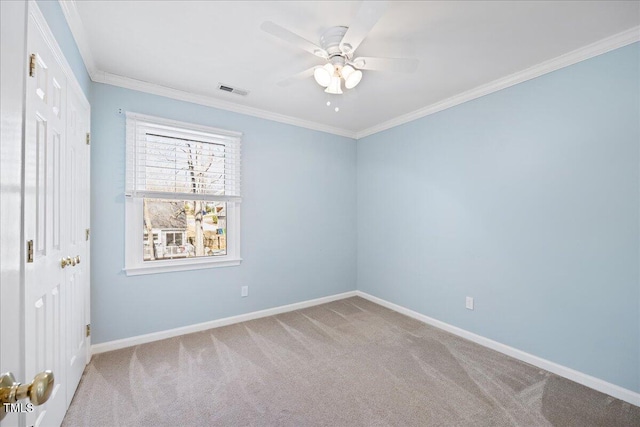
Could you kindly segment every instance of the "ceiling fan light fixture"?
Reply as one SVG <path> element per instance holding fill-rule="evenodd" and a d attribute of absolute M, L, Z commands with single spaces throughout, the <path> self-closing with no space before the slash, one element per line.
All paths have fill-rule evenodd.
<path fill-rule="evenodd" d="M 331 79 L 330 83 L 326 89 L 325 90 L 326 93 L 333 94 L 341 94 L 343 93 L 341 87 L 341 80 L 339 76 L 333 76 Z"/>
<path fill-rule="evenodd" d="M 328 63 L 323 66 L 312 67 L 278 84 L 282 86 L 288 85 L 289 80 L 307 78 L 311 73 L 319 85 L 325 88 L 325 93 L 334 94 L 342 94 L 342 79 L 346 90 L 356 87 L 360 82 L 363 76 L 363 70 L 385 70 L 410 73 L 416 71 L 418 59 L 398 58 L 356 57 L 355 53 L 363 41 L 385 12 L 389 2 L 383 1 L 363 1 L 358 11 L 355 19 L 350 26 L 337 26 L 328 28 L 321 36 L 318 45 L 270 21 L 263 22 L 261 26 L 262 30 L 280 39 L 326 60 Z"/>
<path fill-rule="evenodd" d="M 316 68 L 314 71 L 314 78 L 318 84 L 324 87 L 328 87 L 330 84 L 333 77 L 333 72 L 334 72 L 332 64 L 326 64 L 325 66 Z"/>
<path fill-rule="evenodd" d="M 358 70 L 356 70 L 350 75 L 348 79 L 345 80 L 345 86 L 347 89 L 351 89 L 357 86 L 361 80 L 363 75 L 362 71 Z"/>
<path fill-rule="evenodd" d="M 352 66 L 348 65 L 345 65 L 341 70 L 340 69 L 342 77 L 345 79 L 345 82 L 348 78 L 355 70 Z"/>
<path fill-rule="evenodd" d="M 351 89 L 358 85 L 362 78 L 362 72 L 359 70 L 355 70 L 351 65 L 347 65 L 342 68 L 341 72 L 343 77 L 345 81 L 345 88 Z"/>

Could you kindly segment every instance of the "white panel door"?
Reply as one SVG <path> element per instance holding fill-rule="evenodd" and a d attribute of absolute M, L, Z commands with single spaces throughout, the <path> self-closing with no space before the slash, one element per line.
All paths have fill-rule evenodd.
<path fill-rule="evenodd" d="M 37 373 L 48 369 L 54 371 L 55 381 L 53 391 L 48 401 L 27 415 L 27 425 L 60 425 L 66 411 L 67 391 L 65 386 L 66 366 L 64 362 L 65 273 L 59 261 L 67 255 L 64 238 L 68 227 L 64 211 L 67 201 L 65 188 L 66 116 L 66 78 L 33 20 L 30 16 L 27 34 L 27 53 L 35 55 L 34 77 L 27 77 L 25 105 L 25 158 L 24 221 L 25 239 L 33 242 L 33 261 L 25 263 L 25 378 L 33 378 Z"/>
<path fill-rule="evenodd" d="M 69 83 L 55 53 L 59 48 L 48 45 L 38 21 L 30 13 L 27 34 L 27 53 L 35 58 L 32 76 L 27 77 L 25 102 L 24 227 L 25 239 L 33 241 L 33 260 L 25 262 L 24 289 L 25 294 L 24 317 L 25 378 L 32 378 L 42 370 L 52 370 L 55 377 L 53 391 L 48 401 L 26 416 L 27 425 L 59 427 L 85 367 L 88 346 L 85 331 L 86 318 L 85 308 L 88 295 L 88 243 L 84 235 L 89 223 L 88 150 L 85 137 L 89 129 L 89 105 L 69 87 Z"/>
<path fill-rule="evenodd" d="M 69 89 L 67 100 L 67 148 L 65 158 L 66 163 L 65 178 L 67 183 L 65 212 L 69 226 L 66 238 L 68 256 L 72 256 L 72 265 L 65 268 L 66 297 L 65 301 L 66 311 L 66 327 L 67 399 L 70 403 L 87 361 L 88 347 L 85 320 L 87 316 L 85 310 L 88 287 L 88 271 L 89 261 L 88 246 L 89 210 L 89 147 L 87 143 L 87 135 L 89 131 L 89 109 L 78 96 Z"/>

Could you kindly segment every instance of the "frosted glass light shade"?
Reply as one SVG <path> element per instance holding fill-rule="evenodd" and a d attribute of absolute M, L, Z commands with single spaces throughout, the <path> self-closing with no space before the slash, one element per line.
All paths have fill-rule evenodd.
<path fill-rule="evenodd" d="M 345 65 L 341 71 L 342 75 L 345 80 L 345 88 L 349 89 L 353 88 L 358 85 L 362 78 L 362 73 L 360 70 L 356 70 L 349 65 Z"/>
<path fill-rule="evenodd" d="M 352 66 L 348 65 L 345 65 L 345 66 L 341 68 L 340 72 L 342 76 L 346 81 L 348 78 L 355 70 Z"/>
<path fill-rule="evenodd" d="M 333 76 L 331 79 L 330 83 L 326 89 L 325 90 L 326 93 L 335 94 L 341 94 L 343 93 L 341 89 L 341 80 L 339 76 Z"/>
<path fill-rule="evenodd" d="M 334 71 L 332 64 L 325 64 L 325 66 L 316 68 L 314 71 L 314 77 L 317 83 L 323 87 L 327 87 L 330 85 Z"/>

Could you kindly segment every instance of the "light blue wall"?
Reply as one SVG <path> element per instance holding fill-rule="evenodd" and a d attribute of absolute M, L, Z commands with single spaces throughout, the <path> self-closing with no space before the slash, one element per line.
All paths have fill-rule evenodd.
<path fill-rule="evenodd" d="M 35 0 L 59 45 L 87 98 L 90 98 L 90 89 L 92 83 L 78 48 L 60 6 L 59 2 L 55 0 Z"/>
<path fill-rule="evenodd" d="M 92 343 L 98 343 L 173 328 L 353 290 L 356 283 L 355 191 L 356 187 L 356 146 L 353 140 L 220 110 L 91 82 L 76 44 L 58 2 L 38 0 L 38 5 L 92 105 L 92 244 L 91 299 Z M 124 115 L 116 114 L 117 108 L 244 132 L 243 157 L 242 258 L 242 266 L 127 278 L 122 271 L 124 260 Z M 240 285 L 250 285 L 250 297 L 240 298 Z"/>
<path fill-rule="evenodd" d="M 358 289 L 440 320 L 635 391 L 640 391 L 639 177 L 640 113 L 639 43 L 609 53 L 461 105 L 363 139 L 358 142 Z M 475 311 L 465 310 L 465 296 L 475 297 Z"/>
<path fill-rule="evenodd" d="M 91 82 L 57 1 L 36 1 L 92 105 L 92 310 L 93 344 L 181 326 L 351 290 L 357 288 L 438 319 L 636 391 L 640 391 L 639 168 L 639 65 L 638 43 L 357 142 L 357 218 L 356 211 L 356 145 L 348 139 Z M 245 201 L 243 205 L 243 264 L 239 267 L 127 278 L 122 271 L 124 252 L 124 116 L 116 114 L 117 108 L 244 131 Z M 464 310 L 464 296 L 476 297 L 476 311 Z M 250 297 L 240 299 L 239 286 L 250 285 Z"/>
<path fill-rule="evenodd" d="M 92 111 L 92 188 L 91 212 L 92 233 L 91 308 L 93 344 L 192 324 L 354 290 L 356 283 L 356 146 L 355 140 L 107 85 L 94 83 Z M 117 113 L 119 109 L 243 132 L 242 262 L 241 266 L 154 275 L 127 277 L 122 270 L 124 263 L 125 116 Z M 240 298 L 240 285 L 249 285 L 249 298 Z"/>

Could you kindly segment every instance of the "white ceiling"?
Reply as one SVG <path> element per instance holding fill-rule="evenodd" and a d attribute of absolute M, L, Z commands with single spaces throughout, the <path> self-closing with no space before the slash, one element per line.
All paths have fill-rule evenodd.
<path fill-rule="evenodd" d="M 323 60 L 279 40 L 259 29 L 262 22 L 270 20 L 316 43 L 324 30 L 335 25 L 349 26 L 361 2 L 297 1 L 76 1 L 77 13 L 84 28 L 83 53 L 86 63 L 89 50 L 93 69 L 267 111 L 340 129 L 350 133 L 362 132 L 388 121 L 624 31 L 640 25 L 640 1 L 394 1 L 358 49 L 356 56 L 405 57 L 420 59 L 418 69 L 413 75 L 367 70 L 358 87 L 331 99 L 341 108 L 338 114 L 325 105 L 328 97 L 311 77 L 286 87 L 278 86 L 277 82 L 310 67 L 323 64 Z M 249 90 L 249 95 L 245 97 L 218 91 L 218 82 Z M 78 37 L 77 22 L 73 33 Z"/>

